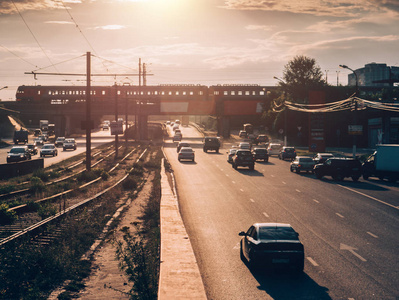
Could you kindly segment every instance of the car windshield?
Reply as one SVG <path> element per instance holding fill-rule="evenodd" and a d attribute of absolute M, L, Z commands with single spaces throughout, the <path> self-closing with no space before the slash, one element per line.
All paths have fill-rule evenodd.
<path fill-rule="evenodd" d="M 53 147 L 53 145 L 45 145 L 44 144 L 43 149 L 52 149 Z"/>
<path fill-rule="evenodd" d="M 312 162 L 314 161 L 310 158 L 300 158 L 299 161 L 302 162 Z"/>
<path fill-rule="evenodd" d="M 290 227 L 260 227 L 259 230 L 259 236 L 260 240 L 298 240 L 298 236 L 296 232 Z"/>
<path fill-rule="evenodd" d="M 10 151 L 10 153 L 24 153 L 25 152 L 23 148 L 12 148 Z"/>
<path fill-rule="evenodd" d="M 64 141 L 67 143 L 74 143 L 74 140 L 72 139 L 68 139 Z"/>
<path fill-rule="evenodd" d="M 249 151 L 239 151 L 238 150 L 237 155 L 244 156 L 250 156 L 253 154 Z"/>
<path fill-rule="evenodd" d="M 296 150 L 293 148 L 285 148 L 285 151 L 288 152 L 293 152 Z"/>
<path fill-rule="evenodd" d="M 259 149 L 258 149 L 253 150 L 257 153 L 265 153 L 268 151 L 265 149 L 261 148 Z"/>
<path fill-rule="evenodd" d="M 181 152 L 193 152 L 193 150 L 189 148 L 187 149 L 188 148 L 183 148 L 182 147 Z"/>

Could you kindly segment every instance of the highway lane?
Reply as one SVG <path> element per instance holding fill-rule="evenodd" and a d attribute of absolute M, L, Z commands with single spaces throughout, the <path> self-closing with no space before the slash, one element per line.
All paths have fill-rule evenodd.
<path fill-rule="evenodd" d="M 397 253 L 398 243 L 398 219 L 399 193 L 397 185 L 363 181 L 356 183 L 347 180 L 337 183 L 328 177 L 319 181 L 309 174 L 297 174 L 289 172 L 289 162 L 272 157 L 268 163 L 256 163 L 255 172 L 244 169 L 234 170 L 226 161 L 227 143 L 221 154 L 202 152 L 198 133 L 188 128 L 183 128 L 184 137 L 196 144 L 196 162 L 177 162 L 175 143 L 166 143 L 165 151 L 175 171 L 181 211 L 199 264 L 209 299 L 395 299 L 399 294 L 399 282 Z M 289 222 L 299 233 L 306 250 L 305 271 L 299 278 L 282 273 L 252 274 L 239 258 L 239 231 L 245 230 L 254 222 L 276 222 Z"/>
<path fill-rule="evenodd" d="M 71 150 L 63 151 L 62 147 L 57 148 L 58 150 L 58 156 L 54 157 L 50 156 L 43 157 L 44 161 L 44 167 L 47 167 L 51 165 L 59 162 L 68 158 L 84 152 L 86 151 L 86 140 L 85 136 L 76 138 L 77 145 L 77 149 L 73 151 Z M 114 136 L 110 136 L 110 131 L 97 131 L 92 133 L 91 149 L 106 143 L 110 142 L 114 140 Z M 13 145 L 11 145 L 8 147 L 0 149 L 0 164 L 6 163 L 7 152 L 11 149 Z M 32 159 L 40 158 L 40 150 L 41 146 L 38 146 L 39 154 L 32 156 Z M 34 137 L 29 135 L 29 142 L 33 141 Z M 8 141 L 12 143 L 12 140 Z"/>

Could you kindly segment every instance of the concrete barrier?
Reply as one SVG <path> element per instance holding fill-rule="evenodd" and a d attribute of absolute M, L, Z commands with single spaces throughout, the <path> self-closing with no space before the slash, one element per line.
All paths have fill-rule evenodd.
<path fill-rule="evenodd" d="M 32 173 L 36 170 L 44 167 L 44 162 L 43 158 L 37 158 L 39 159 L 35 159 L 24 161 L 4 164 L 0 164 L 0 179 L 5 179 L 24 175 Z"/>

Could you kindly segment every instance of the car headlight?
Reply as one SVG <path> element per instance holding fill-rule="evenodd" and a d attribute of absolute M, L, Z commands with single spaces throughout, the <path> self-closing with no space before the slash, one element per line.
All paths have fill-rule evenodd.
<path fill-rule="evenodd" d="M 9 156 L 8 154 L 7 158 L 11 158 L 10 154 Z"/>
<path fill-rule="evenodd" d="M 20 157 L 23 158 L 24 156 L 24 154 L 20 154 Z"/>

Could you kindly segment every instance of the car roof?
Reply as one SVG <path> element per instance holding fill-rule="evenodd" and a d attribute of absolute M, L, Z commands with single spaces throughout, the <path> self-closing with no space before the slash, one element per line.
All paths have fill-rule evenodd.
<path fill-rule="evenodd" d="M 268 228 L 278 227 L 291 228 L 293 227 L 289 224 L 285 223 L 275 223 L 269 222 L 271 223 L 254 223 L 253 226 L 257 228 L 263 228 L 270 227 Z"/>
<path fill-rule="evenodd" d="M 19 148 L 23 149 L 27 147 L 28 146 L 13 146 L 12 149 L 16 149 Z"/>
<path fill-rule="evenodd" d="M 190 147 L 182 147 L 180 151 L 187 150 L 194 150 Z"/>

